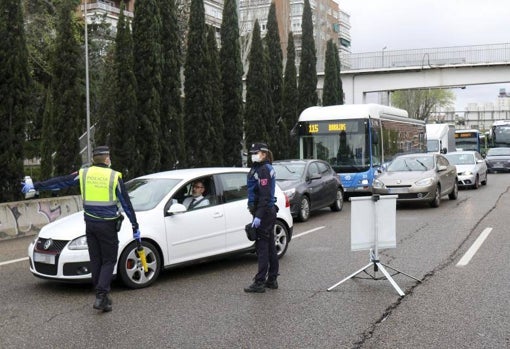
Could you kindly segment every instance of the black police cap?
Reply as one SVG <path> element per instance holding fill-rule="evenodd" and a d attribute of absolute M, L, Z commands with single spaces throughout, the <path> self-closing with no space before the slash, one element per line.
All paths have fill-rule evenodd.
<path fill-rule="evenodd" d="M 93 156 L 104 155 L 109 155 L 110 153 L 109 147 L 107 146 L 99 146 L 93 149 Z"/>
<path fill-rule="evenodd" d="M 260 151 L 268 152 L 269 150 L 268 145 L 265 143 L 253 143 L 250 148 L 249 152 L 250 154 L 254 154 Z"/>

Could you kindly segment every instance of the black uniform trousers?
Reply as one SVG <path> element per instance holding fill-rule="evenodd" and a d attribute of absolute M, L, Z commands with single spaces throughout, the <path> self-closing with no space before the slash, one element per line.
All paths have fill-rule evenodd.
<path fill-rule="evenodd" d="M 96 294 L 104 293 L 105 294 L 110 292 L 110 287 L 113 275 L 114 268 L 117 261 L 117 257 L 119 241 L 116 229 L 116 220 L 108 221 L 96 221 L 86 220 L 86 233 L 91 269 L 93 284 L 96 290 Z"/>
<path fill-rule="evenodd" d="M 274 227 L 276 220 L 276 207 L 268 208 L 261 220 L 261 224 L 257 231 L 256 250 L 258 261 L 258 271 L 254 279 L 257 282 L 265 282 L 267 277 L 268 280 L 274 280 L 277 278 L 279 269 L 279 263 L 275 244 Z"/>

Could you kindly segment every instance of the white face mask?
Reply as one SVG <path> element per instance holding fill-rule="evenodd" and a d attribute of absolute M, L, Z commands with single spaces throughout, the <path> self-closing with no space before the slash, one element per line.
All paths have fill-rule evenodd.
<path fill-rule="evenodd" d="M 260 158 L 258 154 L 252 154 L 251 157 L 252 162 L 260 162 Z"/>

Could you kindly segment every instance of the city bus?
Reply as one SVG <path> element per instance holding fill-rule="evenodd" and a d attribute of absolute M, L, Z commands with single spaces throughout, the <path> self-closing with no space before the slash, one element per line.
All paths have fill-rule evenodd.
<path fill-rule="evenodd" d="M 510 120 L 500 120 L 494 122 L 490 130 L 490 147 L 510 147 Z"/>
<path fill-rule="evenodd" d="M 466 130 L 455 130 L 455 144 L 457 150 L 472 150 L 481 153 L 481 142 L 480 131 L 475 129 L 470 129 Z"/>
<path fill-rule="evenodd" d="M 382 165 L 390 161 L 397 155 L 407 153 L 426 152 L 426 130 L 424 121 L 413 119 L 408 117 L 407 111 L 378 104 L 357 104 L 307 108 L 300 114 L 298 122 L 293 131 L 299 138 L 299 155 L 301 159 L 321 159 L 329 162 L 333 168 L 339 175 L 347 197 L 356 194 L 372 194 L 372 181 Z"/>

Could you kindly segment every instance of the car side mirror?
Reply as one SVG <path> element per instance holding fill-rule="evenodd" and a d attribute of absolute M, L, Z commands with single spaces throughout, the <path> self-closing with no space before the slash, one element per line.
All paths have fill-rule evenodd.
<path fill-rule="evenodd" d="M 323 178 L 322 177 L 322 175 L 318 173 L 316 173 L 314 174 L 309 177 L 311 181 L 312 180 Z"/>
<path fill-rule="evenodd" d="M 167 211 L 167 214 L 170 215 L 178 214 L 183 213 L 187 211 L 186 207 L 182 204 L 177 203 L 173 203 L 169 208 Z"/>
<path fill-rule="evenodd" d="M 439 165 L 437 168 L 438 173 L 439 172 L 447 170 L 447 166 L 443 165 Z"/>

